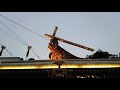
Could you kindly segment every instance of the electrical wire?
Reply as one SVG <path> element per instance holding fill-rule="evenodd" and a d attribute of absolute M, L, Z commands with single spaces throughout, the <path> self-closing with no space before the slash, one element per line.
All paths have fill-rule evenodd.
<path fill-rule="evenodd" d="M 6 19 L 19 26 L 25 29 L 26 30 L 31 32 L 47 40 L 48 40 L 48 39 L 42 36 L 35 32 L 34 32 L 31 30 L 27 28 L 22 25 L 21 25 L 10 19 L 0 14 L 0 16 Z M 15 35 L 17 36 L 17 37 L 17 38 L 13 37 L 16 39 L 16 40 L 25 45 L 29 46 L 26 42 L 15 33 L 2 22 L 0 20 L 0 24 L 1 23 L 9 30 Z M 36 54 L 34 50 L 32 48 L 33 53 L 40 59 L 40 57 Z M 14 36 L 12 35 L 11 35 L 12 37 Z M 18 37 L 19 38 L 19 39 L 17 39 Z M 21 41 L 19 40 L 20 39 L 21 39 Z"/>
<path fill-rule="evenodd" d="M 11 37 L 12 39 L 16 40 L 22 44 L 28 46 L 27 44 L 21 41 L 19 39 L 13 36 L 13 35 L 2 28 L 0 27 L 0 29 L 2 31 L 3 34 L 7 34 L 7 36 Z M 3 31 L 5 31 L 4 33 Z M 2 31 L 2 30 L 4 30 Z"/>
<path fill-rule="evenodd" d="M 22 44 L 27 46 L 31 46 L 26 43 L 28 42 L 26 42 L 15 33 L 11 30 L 13 34 L 14 33 L 17 37 L 17 38 L 13 36 L 13 35 L 2 28 L 0 27 L 2 30 L 6 32 L 6 33 L 3 34 L 9 34 L 7 35 L 21 43 Z M 40 57 L 36 54 L 34 50 L 32 48 L 32 52 L 40 59 Z M 10 30 L 6 25 L 1 22 L 6 28 Z M 18 40 L 20 39 L 23 41 Z M 18 39 L 18 38 L 19 38 L 19 39 Z"/>
<path fill-rule="evenodd" d="M 6 50 L 9 54 L 10 56 L 14 56 L 7 48 Z"/>
<path fill-rule="evenodd" d="M 27 45 L 27 43 L 14 32 L 7 26 L 2 22 L 0 20 L 0 24 L 1 22 L 2 24 L 3 25 L 12 33 L 23 42 Z"/>
<path fill-rule="evenodd" d="M 37 55 L 33 49 L 31 49 L 36 56 L 41 60 L 41 58 Z"/>
<path fill-rule="evenodd" d="M 26 30 L 31 32 L 47 40 L 48 40 L 48 39 L 35 32 L 34 32 L 31 30 L 22 25 L 21 25 L 10 19 L 0 14 L 0 16 L 6 19 L 19 26 L 25 29 Z"/>

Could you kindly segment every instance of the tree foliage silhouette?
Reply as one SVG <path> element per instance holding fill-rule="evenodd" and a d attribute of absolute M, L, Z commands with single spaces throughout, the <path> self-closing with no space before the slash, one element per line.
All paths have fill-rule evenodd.
<path fill-rule="evenodd" d="M 105 58 L 110 58 L 108 57 L 112 55 L 113 54 L 109 54 L 108 52 L 101 51 L 103 50 L 98 49 L 93 55 L 90 55 L 86 56 L 90 59 Z"/>

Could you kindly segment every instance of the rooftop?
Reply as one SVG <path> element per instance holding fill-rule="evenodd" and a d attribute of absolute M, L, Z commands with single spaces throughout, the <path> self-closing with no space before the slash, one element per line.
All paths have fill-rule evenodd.
<path fill-rule="evenodd" d="M 13 60 L 9 61 L 11 60 L 5 61 L 7 60 L 2 60 L 2 57 L 0 61 L 1 62 L 0 65 L 0 69 L 39 69 L 54 68 L 58 68 L 58 65 L 54 63 L 57 62 L 62 62 L 61 67 L 62 68 L 114 68 L 118 67 L 116 68 L 120 67 L 120 59 L 73 59 L 57 60 L 53 61 L 49 60 L 31 60 L 23 61 L 25 60 L 20 60 L 20 58 L 16 57 L 13 58 L 17 60 L 15 61 Z M 4 57 L 3 59 L 5 59 Z"/>

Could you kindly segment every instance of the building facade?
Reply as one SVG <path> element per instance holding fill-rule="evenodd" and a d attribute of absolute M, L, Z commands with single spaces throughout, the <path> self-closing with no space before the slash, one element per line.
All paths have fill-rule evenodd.
<path fill-rule="evenodd" d="M 22 60 L 21 62 L 21 59 L 17 57 L 15 58 L 14 56 L 14 60 L 8 60 L 8 58 L 6 58 L 7 60 L 1 58 L 0 69 L 0 77 L 23 77 L 30 78 L 28 77 L 37 78 L 120 78 L 120 59 L 77 59 L 71 60 L 73 59 L 57 61 L 43 60 L 34 60 L 26 61 Z"/>

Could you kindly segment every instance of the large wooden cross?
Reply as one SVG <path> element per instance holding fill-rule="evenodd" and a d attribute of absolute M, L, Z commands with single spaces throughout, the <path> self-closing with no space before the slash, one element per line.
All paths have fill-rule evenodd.
<path fill-rule="evenodd" d="M 58 27 L 55 27 L 55 29 L 53 33 L 53 35 L 45 34 L 43 34 L 49 38 L 51 38 L 51 40 L 52 41 L 52 39 L 55 39 L 62 42 L 76 46 L 90 51 L 94 51 L 94 49 L 89 47 L 87 47 L 83 45 L 77 44 L 73 42 L 60 38 L 59 38 L 55 36 L 57 32 Z M 53 42 L 51 42 L 49 42 L 51 43 Z"/>

